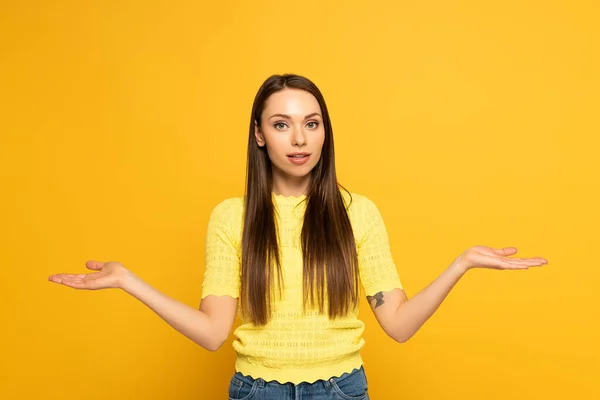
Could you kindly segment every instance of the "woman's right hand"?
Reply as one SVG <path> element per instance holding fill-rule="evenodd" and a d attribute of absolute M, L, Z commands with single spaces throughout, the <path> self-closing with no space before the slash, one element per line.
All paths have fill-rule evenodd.
<path fill-rule="evenodd" d="M 87 261 L 85 266 L 94 272 L 87 274 L 56 274 L 49 277 L 49 281 L 78 289 L 92 290 L 110 288 L 119 288 L 140 301 L 152 310 L 172 327 L 204 348 L 215 352 L 227 340 L 235 320 L 239 298 L 226 295 L 222 296 L 212 295 L 207 296 L 201 301 L 200 310 L 172 298 L 160 292 L 145 282 L 118 262 L 109 262 Z"/>
<path fill-rule="evenodd" d="M 50 281 L 77 289 L 95 290 L 109 288 L 122 288 L 126 275 L 130 273 L 120 262 L 110 262 L 86 261 L 86 268 L 97 272 L 86 274 L 68 274 L 62 273 L 49 276 L 48 280 Z"/>

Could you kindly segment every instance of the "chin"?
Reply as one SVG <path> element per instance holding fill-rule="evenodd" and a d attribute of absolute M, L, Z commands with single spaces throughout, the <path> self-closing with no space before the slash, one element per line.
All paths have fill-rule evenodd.
<path fill-rule="evenodd" d="M 309 165 L 307 164 L 299 166 L 289 165 L 285 165 L 285 162 L 290 163 L 286 159 L 283 165 L 285 167 L 281 169 L 281 165 L 273 164 L 273 165 L 278 171 L 282 175 L 294 178 L 304 178 L 308 176 L 315 167 L 317 165 Z"/>
<path fill-rule="evenodd" d="M 285 171 L 285 174 L 292 177 L 299 178 L 303 178 L 308 176 L 312 170 L 312 168 L 308 169 L 308 168 L 301 171 L 297 170 L 293 171 Z"/>
<path fill-rule="evenodd" d="M 295 178 L 303 178 L 308 176 L 311 172 L 314 167 L 315 166 L 304 165 L 300 167 L 290 168 L 280 169 L 280 170 L 284 175 Z"/>

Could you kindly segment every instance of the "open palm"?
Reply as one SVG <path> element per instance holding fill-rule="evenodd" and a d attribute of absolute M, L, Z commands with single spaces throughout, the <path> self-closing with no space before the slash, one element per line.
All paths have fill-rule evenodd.
<path fill-rule="evenodd" d="M 523 258 L 519 258 L 509 257 L 517 253 L 516 247 L 506 247 L 497 249 L 486 246 L 474 246 L 466 251 L 458 257 L 455 261 L 461 263 L 466 269 L 479 268 L 484 268 L 504 270 L 523 270 L 532 267 L 538 267 L 547 264 L 547 260 L 541 257 Z"/>
<path fill-rule="evenodd" d="M 126 271 L 125 267 L 120 262 L 109 262 L 87 261 L 85 267 L 96 272 L 85 274 L 68 274 L 62 273 L 49 276 L 48 280 L 57 283 L 74 288 L 79 289 L 95 290 L 109 288 L 120 288 Z"/>

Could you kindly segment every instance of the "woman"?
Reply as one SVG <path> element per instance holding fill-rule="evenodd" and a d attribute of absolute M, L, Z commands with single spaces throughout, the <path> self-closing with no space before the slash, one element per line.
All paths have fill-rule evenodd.
<path fill-rule="evenodd" d="M 206 265 L 200 309 L 196 310 L 155 290 L 118 262 L 87 261 L 86 267 L 97 272 L 89 274 L 59 274 L 49 277 L 50 281 L 80 289 L 120 288 L 143 302 L 174 328 L 207 350 L 216 351 L 228 338 L 236 316 L 239 298 L 242 324 L 235 332 L 236 370 L 229 387 L 229 399 L 368 399 L 367 382 L 360 355 L 364 325 L 357 317 L 359 293 L 361 283 L 377 320 L 386 333 L 398 342 L 407 342 L 437 309 L 459 279 L 471 268 L 523 269 L 548 263 L 544 258 L 508 258 L 516 253 L 516 248 L 495 249 L 478 245 L 464 252 L 433 282 L 412 298 L 407 299 L 390 253 L 386 228 L 377 207 L 366 197 L 341 189 L 336 179 L 332 128 L 323 95 L 311 81 L 299 75 L 272 75 L 263 83 L 254 100 L 250 124 L 246 190 L 245 197 L 225 199 L 213 209 L 208 224 L 206 243 Z"/>

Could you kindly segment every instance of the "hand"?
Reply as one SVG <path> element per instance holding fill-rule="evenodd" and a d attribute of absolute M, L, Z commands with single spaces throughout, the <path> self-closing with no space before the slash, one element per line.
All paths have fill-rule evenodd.
<path fill-rule="evenodd" d="M 531 267 L 537 267 L 549 263 L 546 259 L 540 257 L 528 258 L 512 258 L 508 257 L 517 253 L 517 249 L 513 247 L 508 247 L 496 249 L 485 246 L 475 246 L 468 249 L 455 260 L 454 263 L 461 266 L 464 271 L 474 268 L 485 268 L 503 270 L 525 270 Z"/>
<path fill-rule="evenodd" d="M 120 262 L 109 262 L 87 261 L 85 266 L 91 270 L 98 271 L 90 274 L 57 274 L 49 276 L 49 281 L 65 285 L 73 288 L 80 289 L 95 290 L 109 288 L 122 288 L 123 282 L 126 276 L 129 272 Z"/>

